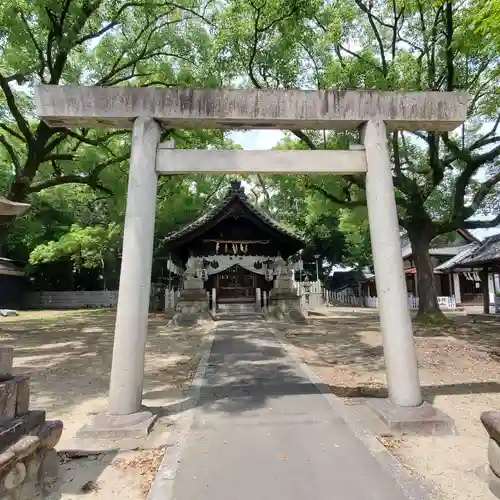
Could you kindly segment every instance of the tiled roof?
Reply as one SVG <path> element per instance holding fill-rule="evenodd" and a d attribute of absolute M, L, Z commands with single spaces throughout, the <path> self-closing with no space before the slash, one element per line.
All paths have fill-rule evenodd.
<path fill-rule="evenodd" d="M 430 255 L 439 256 L 456 256 L 469 249 L 473 245 L 477 246 L 477 244 L 472 243 L 470 244 L 453 247 L 446 247 L 432 248 L 428 251 Z"/>
<path fill-rule="evenodd" d="M 453 246 L 448 247 L 444 247 L 430 248 L 428 253 L 432 256 L 454 256 L 458 255 L 462 252 L 470 247 L 470 245 L 477 245 L 474 243 L 470 243 L 470 244 L 453 247 Z M 411 256 L 413 252 L 410 244 L 402 248 L 402 255 L 403 259 Z"/>
<path fill-rule="evenodd" d="M 233 181 L 229 190 L 221 204 L 213 208 L 189 224 L 176 231 L 168 234 L 162 243 L 168 243 L 178 239 L 203 226 L 223 213 L 226 208 L 233 200 L 237 199 L 252 213 L 263 222 L 278 232 L 303 243 L 303 239 L 285 229 L 276 221 L 262 210 L 252 204 L 245 193 L 240 181 Z"/>
<path fill-rule="evenodd" d="M 455 255 L 450 259 L 444 262 L 435 268 L 434 271 L 446 271 L 451 269 L 462 263 L 474 253 L 481 245 L 480 243 L 470 243 L 469 245 L 463 246 L 461 251 Z"/>
<path fill-rule="evenodd" d="M 500 264 L 500 233 L 489 237 L 484 240 L 482 244 L 478 247 L 476 251 L 470 255 L 460 264 L 469 265 L 477 265 L 489 263 L 496 261 Z"/>

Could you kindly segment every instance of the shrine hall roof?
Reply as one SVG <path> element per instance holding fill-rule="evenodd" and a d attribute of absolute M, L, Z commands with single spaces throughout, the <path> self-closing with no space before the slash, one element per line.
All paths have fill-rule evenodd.
<path fill-rule="evenodd" d="M 493 264 L 500 265 L 500 234 L 495 234 L 485 239 L 475 252 L 468 256 L 465 260 L 461 262 L 462 265 L 475 266 Z"/>
<path fill-rule="evenodd" d="M 293 241 L 298 250 L 306 245 L 301 238 L 284 228 L 276 221 L 261 209 L 252 204 L 245 193 L 240 181 L 233 181 L 230 188 L 222 202 L 195 220 L 180 229 L 169 234 L 163 241 L 164 244 L 174 244 L 182 240 L 187 239 L 194 233 L 198 234 L 205 228 L 211 227 L 226 218 L 231 217 L 231 211 L 229 209 L 232 203 L 236 202 L 245 208 L 248 212 L 283 238 Z"/>

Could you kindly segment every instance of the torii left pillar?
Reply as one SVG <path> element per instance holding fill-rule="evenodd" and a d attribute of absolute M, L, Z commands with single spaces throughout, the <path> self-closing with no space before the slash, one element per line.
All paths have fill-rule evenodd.
<path fill-rule="evenodd" d="M 114 341 L 108 406 L 107 411 L 96 416 L 93 421 L 78 432 L 78 437 L 141 437 L 147 435 L 156 415 L 141 408 L 143 386 L 145 353 L 149 307 L 157 189 L 157 175 L 155 170 L 156 152 L 160 137 L 160 127 L 154 119 L 139 117 L 133 122 L 132 143 L 120 278 Z"/>

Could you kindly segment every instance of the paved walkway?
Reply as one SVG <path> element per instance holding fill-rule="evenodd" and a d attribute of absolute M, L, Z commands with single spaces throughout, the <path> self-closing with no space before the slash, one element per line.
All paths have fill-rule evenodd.
<path fill-rule="evenodd" d="M 400 487 L 354 435 L 346 424 L 300 368 L 296 360 L 288 356 L 278 341 L 263 322 L 221 322 L 216 325 L 215 337 L 205 381 L 191 429 L 181 454 L 173 485 L 172 500 L 403 500 L 407 498 Z"/>

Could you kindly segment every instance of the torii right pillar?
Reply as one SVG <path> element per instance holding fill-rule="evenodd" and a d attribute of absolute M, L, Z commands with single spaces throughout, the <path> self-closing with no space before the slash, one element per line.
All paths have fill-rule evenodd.
<path fill-rule="evenodd" d="M 367 159 L 366 191 L 372 249 L 380 311 L 379 311 L 389 396 L 388 400 L 372 398 L 367 401 L 389 428 L 398 431 L 437 434 L 454 434 L 456 430 L 453 419 L 423 401 L 420 386 L 417 358 L 410 312 L 408 305 L 403 263 L 401 253 L 399 227 L 387 137 L 386 124 L 382 121 L 367 121 L 362 129 L 362 138 Z"/>
<path fill-rule="evenodd" d="M 366 191 L 372 249 L 380 311 L 380 321 L 383 340 L 387 381 L 390 401 L 396 405 L 406 407 L 415 407 L 422 404 L 416 352 L 414 344 L 412 324 L 407 298 L 407 294 L 400 243 L 399 227 L 385 123 L 381 121 L 369 121 L 363 126 L 362 135 L 367 160 Z"/>

